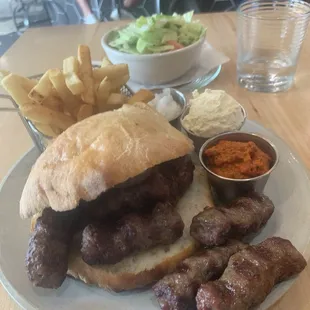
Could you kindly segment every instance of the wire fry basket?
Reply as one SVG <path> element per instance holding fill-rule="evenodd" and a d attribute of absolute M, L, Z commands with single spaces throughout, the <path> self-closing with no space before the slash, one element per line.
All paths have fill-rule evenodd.
<path fill-rule="evenodd" d="M 34 144 L 41 153 L 46 149 L 53 139 L 52 137 L 49 137 L 43 134 L 38 130 L 36 128 L 32 122 L 23 116 L 19 109 L 17 104 L 11 96 L 7 95 L 1 95 L 0 93 L 0 99 L 2 98 L 3 99 L 10 100 L 15 108 L 0 108 L 0 111 L 10 111 L 17 112 L 19 115 L 26 129 Z M 126 95 L 124 96 L 130 97 L 133 95 L 133 91 L 126 85 L 125 85 L 121 87 L 121 94 Z M 37 79 L 42 77 L 44 73 L 36 75 L 34 75 L 27 78 L 31 79 Z M 95 68 L 100 67 L 94 65 L 93 67 Z"/>

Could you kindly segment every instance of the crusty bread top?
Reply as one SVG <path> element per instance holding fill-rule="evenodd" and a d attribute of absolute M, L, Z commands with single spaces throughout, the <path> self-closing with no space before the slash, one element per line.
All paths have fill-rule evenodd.
<path fill-rule="evenodd" d="M 179 131 L 170 125 L 164 117 L 142 102 L 132 105 L 124 105 L 121 109 L 96 115 L 86 119 L 70 127 L 58 137 L 53 142 L 38 159 L 31 171 L 24 188 L 20 202 L 20 214 L 22 218 L 30 217 L 49 206 L 56 211 L 65 211 L 74 209 L 78 204 L 80 200 L 91 201 L 110 188 L 140 174 L 147 169 L 164 162 L 186 155 L 193 150 L 192 142 Z"/>

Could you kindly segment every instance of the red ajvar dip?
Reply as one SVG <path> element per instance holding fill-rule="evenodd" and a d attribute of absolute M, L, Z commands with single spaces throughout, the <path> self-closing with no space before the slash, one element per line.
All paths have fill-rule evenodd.
<path fill-rule="evenodd" d="M 271 157 L 260 149 L 253 141 L 243 142 L 220 140 L 216 145 L 209 148 L 204 151 L 206 163 L 209 169 L 216 174 L 224 177 L 236 179 L 245 179 L 259 176 L 267 172 L 271 167 Z"/>

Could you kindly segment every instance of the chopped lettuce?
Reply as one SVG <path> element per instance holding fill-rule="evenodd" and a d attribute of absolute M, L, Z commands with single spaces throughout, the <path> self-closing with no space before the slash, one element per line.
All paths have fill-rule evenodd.
<path fill-rule="evenodd" d="M 184 19 L 186 23 L 191 23 L 194 12 L 195 11 L 190 11 L 184 14 L 183 15 L 183 19 Z"/>
<path fill-rule="evenodd" d="M 127 53 L 142 54 L 160 53 L 170 51 L 178 48 L 187 46 L 192 44 L 199 40 L 205 33 L 206 29 L 199 22 L 192 22 L 193 15 L 193 11 L 180 15 L 175 13 L 171 16 L 162 14 L 158 14 L 148 17 L 141 16 L 136 21 L 131 23 L 126 27 L 118 31 L 114 31 L 109 38 L 109 45 L 116 49 Z"/>

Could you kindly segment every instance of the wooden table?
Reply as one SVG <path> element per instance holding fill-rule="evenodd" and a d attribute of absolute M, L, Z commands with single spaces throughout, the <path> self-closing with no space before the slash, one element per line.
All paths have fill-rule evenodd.
<path fill-rule="evenodd" d="M 309 146 L 310 142 L 310 101 L 310 63 L 309 59 L 310 49 L 310 36 L 307 36 L 299 61 L 295 85 L 287 92 L 276 94 L 253 93 L 239 87 L 236 82 L 236 13 L 220 13 L 218 14 L 206 14 L 198 17 L 207 27 L 207 39 L 213 46 L 230 57 L 231 61 L 224 65 L 220 75 L 209 87 L 213 89 L 224 89 L 238 100 L 246 108 L 249 118 L 258 121 L 266 127 L 271 128 L 289 144 L 292 149 L 296 150 L 304 161 L 307 167 L 310 168 Z M 104 54 L 100 44 L 100 38 L 107 30 L 119 23 L 103 23 L 95 25 L 85 26 L 81 25 L 73 26 L 33 29 L 28 30 L 9 50 L 0 60 L 0 68 L 9 70 L 16 73 L 28 76 L 44 72 L 47 68 L 61 67 L 63 58 L 72 55 L 76 55 L 77 44 L 82 43 L 87 44 L 91 47 L 93 60 L 100 60 Z M 32 142 L 28 135 L 19 118 L 14 112 L 2 112 L 0 116 L 0 141 L 1 145 L 0 160 L 0 180 L 4 177 L 12 165 L 32 146 Z M 303 310 L 310 309 L 310 295 L 308 291 L 310 284 L 310 267 L 300 275 L 292 288 L 272 309 L 277 310 Z M 0 309 L 7 310 L 20 309 L 0 286 Z M 0 102 L 0 106 L 5 106 L 7 102 Z"/>

